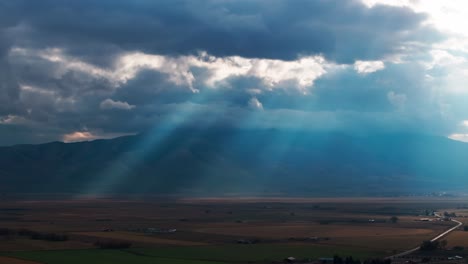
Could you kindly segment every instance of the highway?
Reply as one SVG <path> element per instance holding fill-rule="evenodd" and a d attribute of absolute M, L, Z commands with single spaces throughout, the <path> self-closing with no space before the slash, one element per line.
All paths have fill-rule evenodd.
<path fill-rule="evenodd" d="M 456 225 L 447 230 L 440 234 L 430 240 L 432 242 L 436 241 L 447 235 L 458 228 L 463 225 L 463 223 L 455 219 L 451 219 L 451 221 L 456 223 Z M 386 257 L 387 259 L 391 259 L 404 256 L 412 253 L 420 249 L 419 245 L 418 247 L 412 249 L 393 255 Z M 435 215 L 440 218 L 441 218 L 440 215 L 436 214 Z"/>

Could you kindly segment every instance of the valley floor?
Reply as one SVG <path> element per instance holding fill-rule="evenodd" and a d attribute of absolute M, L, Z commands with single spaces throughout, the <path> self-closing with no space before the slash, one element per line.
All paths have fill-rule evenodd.
<path fill-rule="evenodd" d="M 3 257 L 13 257 L 27 261 L 18 263 L 146 263 L 262 263 L 281 262 L 287 257 L 292 256 L 299 260 L 310 260 L 326 257 L 332 257 L 337 254 L 362 259 L 387 256 L 413 248 L 449 228 L 453 223 L 449 221 L 440 221 L 432 212 L 437 211 L 453 214 L 465 224 L 468 220 L 468 200 L 457 198 L 413 197 L 409 198 L 268 198 L 216 198 L 165 200 L 155 199 L 124 199 L 30 200 L 0 201 L 0 256 L 0 263 L 6 263 Z M 447 236 L 446 249 L 468 247 L 468 232 L 457 230 Z M 117 249 L 100 249 L 98 245 L 108 247 L 120 247 Z"/>

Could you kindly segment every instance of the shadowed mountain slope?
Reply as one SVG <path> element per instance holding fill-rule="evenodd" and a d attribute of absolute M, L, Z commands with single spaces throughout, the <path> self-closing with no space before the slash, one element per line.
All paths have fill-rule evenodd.
<path fill-rule="evenodd" d="M 0 148 L 0 192 L 5 193 L 49 193 L 92 194 L 151 194 L 200 195 L 204 196 L 230 194 L 241 195 L 340 196 L 355 195 L 383 195 L 404 194 L 450 190 L 462 191 L 468 184 L 468 144 L 440 137 L 402 134 L 390 135 L 353 136 L 339 133 L 317 133 L 290 131 L 266 130 L 253 131 L 220 129 L 198 130 L 182 129 L 170 132 L 162 131 L 112 139 L 73 143 L 55 142 L 37 145 L 20 145 Z"/>

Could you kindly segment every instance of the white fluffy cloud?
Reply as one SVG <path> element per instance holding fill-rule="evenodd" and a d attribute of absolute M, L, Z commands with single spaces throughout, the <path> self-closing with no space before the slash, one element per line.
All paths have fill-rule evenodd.
<path fill-rule="evenodd" d="M 9 114 L 11 115 L 1 116 L 0 117 L 0 125 L 8 125 L 19 124 L 27 122 L 27 120 L 23 117 L 15 115 L 13 115 Z"/>
<path fill-rule="evenodd" d="M 94 132 L 83 130 L 85 131 L 75 131 L 65 134 L 62 138 L 63 142 L 68 143 L 85 141 L 89 141 L 99 139 L 107 139 L 116 137 L 121 136 L 129 135 L 133 135 L 136 133 L 104 133 Z"/>
<path fill-rule="evenodd" d="M 466 24 L 468 20 L 468 3 L 464 0 L 438 1 L 440 0 L 363 0 L 361 1 L 369 7 L 372 7 L 378 4 L 410 8 L 417 12 L 425 13 L 429 15 L 426 23 L 430 24 L 443 31 L 458 34 L 468 35 L 466 31 Z"/>
<path fill-rule="evenodd" d="M 374 72 L 381 70 L 385 68 L 385 66 L 384 62 L 380 61 L 363 61 L 359 60 L 354 63 L 354 68 L 358 73 L 362 74 L 366 74 Z"/>
<path fill-rule="evenodd" d="M 248 106 L 253 109 L 262 110 L 263 110 L 263 104 L 255 97 L 251 98 L 248 102 Z"/>
<path fill-rule="evenodd" d="M 455 133 L 448 136 L 451 139 L 464 142 L 468 142 L 468 134 L 460 133 Z"/>
<path fill-rule="evenodd" d="M 199 89 L 193 86 L 197 78 L 201 78 L 205 86 L 215 88 L 226 80 L 233 77 L 250 77 L 259 78 L 269 90 L 282 86 L 286 82 L 293 82 L 298 90 L 306 93 L 308 88 L 312 86 L 315 80 L 325 74 L 328 68 L 338 66 L 326 61 L 322 56 L 315 56 L 303 57 L 293 61 L 288 61 L 269 59 L 243 58 L 238 56 L 214 57 L 202 52 L 197 56 L 184 56 L 174 57 L 159 55 L 147 54 L 140 52 L 131 52 L 122 54 L 117 57 L 112 68 L 101 67 L 82 61 L 78 58 L 66 54 L 62 49 L 52 48 L 40 50 L 34 50 L 16 47 L 11 50 L 11 55 L 15 57 L 33 57 L 42 59 L 60 65 L 55 73 L 56 77 L 60 77 L 71 71 L 81 72 L 97 78 L 103 78 L 107 80 L 116 88 L 136 77 L 138 73 L 144 70 L 152 70 L 166 74 L 171 82 L 180 86 L 186 86 L 196 93 Z M 193 68 L 202 68 L 209 72 L 208 76 L 198 76 L 193 72 Z M 365 70 L 369 71 L 369 65 Z"/>
<path fill-rule="evenodd" d="M 65 134 L 63 137 L 63 141 L 67 143 L 75 142 L 86 141 L 97 139 L 98 139 L 98 136 L 94 135 L 90 132 L 85 131 L 81 132 L 80 131 L 76 131 L 68 134 Z"/>
<path fill-rule="evenodd" d="M 136 105 L 131 105 L 126 102 L 119 101 L 115 101 L 109 98 L 104 100 L 100 103 L 100 108 L 105 110 L 112 109 L 130 110 L 136 107 L 134 106 Z"/>
<path fill-rule="evenodd" d="M 287 61 L 268 59 L 255 59 L 243 58 L 238 56 L 234 56 L 222 58 L 218 58 L 204 54 L 199 57 L 190 57 L 189 64 L 199 67 L 204 67 L 211 70 L 211 76 L 206 80 L 206 84 L 213 87 L 219 82 L 230 77 L 237 76 L 255 77 L 261 79 L 268 87 L 273 88 L 286 81 L 294 81 L 299 89 L 304 89 L 307 87 L 312 86 L 315 80 L 326 73 L 326 67 L 332 64 L 326 62 L 324 58 L 319 56 L 304 57 L 294 61 Z"/>

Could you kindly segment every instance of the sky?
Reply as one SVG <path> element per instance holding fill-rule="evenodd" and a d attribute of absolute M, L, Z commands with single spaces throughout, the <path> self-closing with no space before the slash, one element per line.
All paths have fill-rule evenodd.
<path fill-rule="evenodd" d="M 309 0 L 286 1 L 274 0 L 253 1 L 241 0 L 159 0 L 104 0 L 100 1 L 44 0 L 0 0 L 0 145 L 5 145 L 59 141 L 72 142 L 140 133 L 154 129 L 230 127 L 244 129 L 285 129 L 315 131 L 341 131 L 351 133 L 404 133 L 437 135 L 468 142 L 468 3 L 463 0 L 440 1 L 436 0 Z"/>

